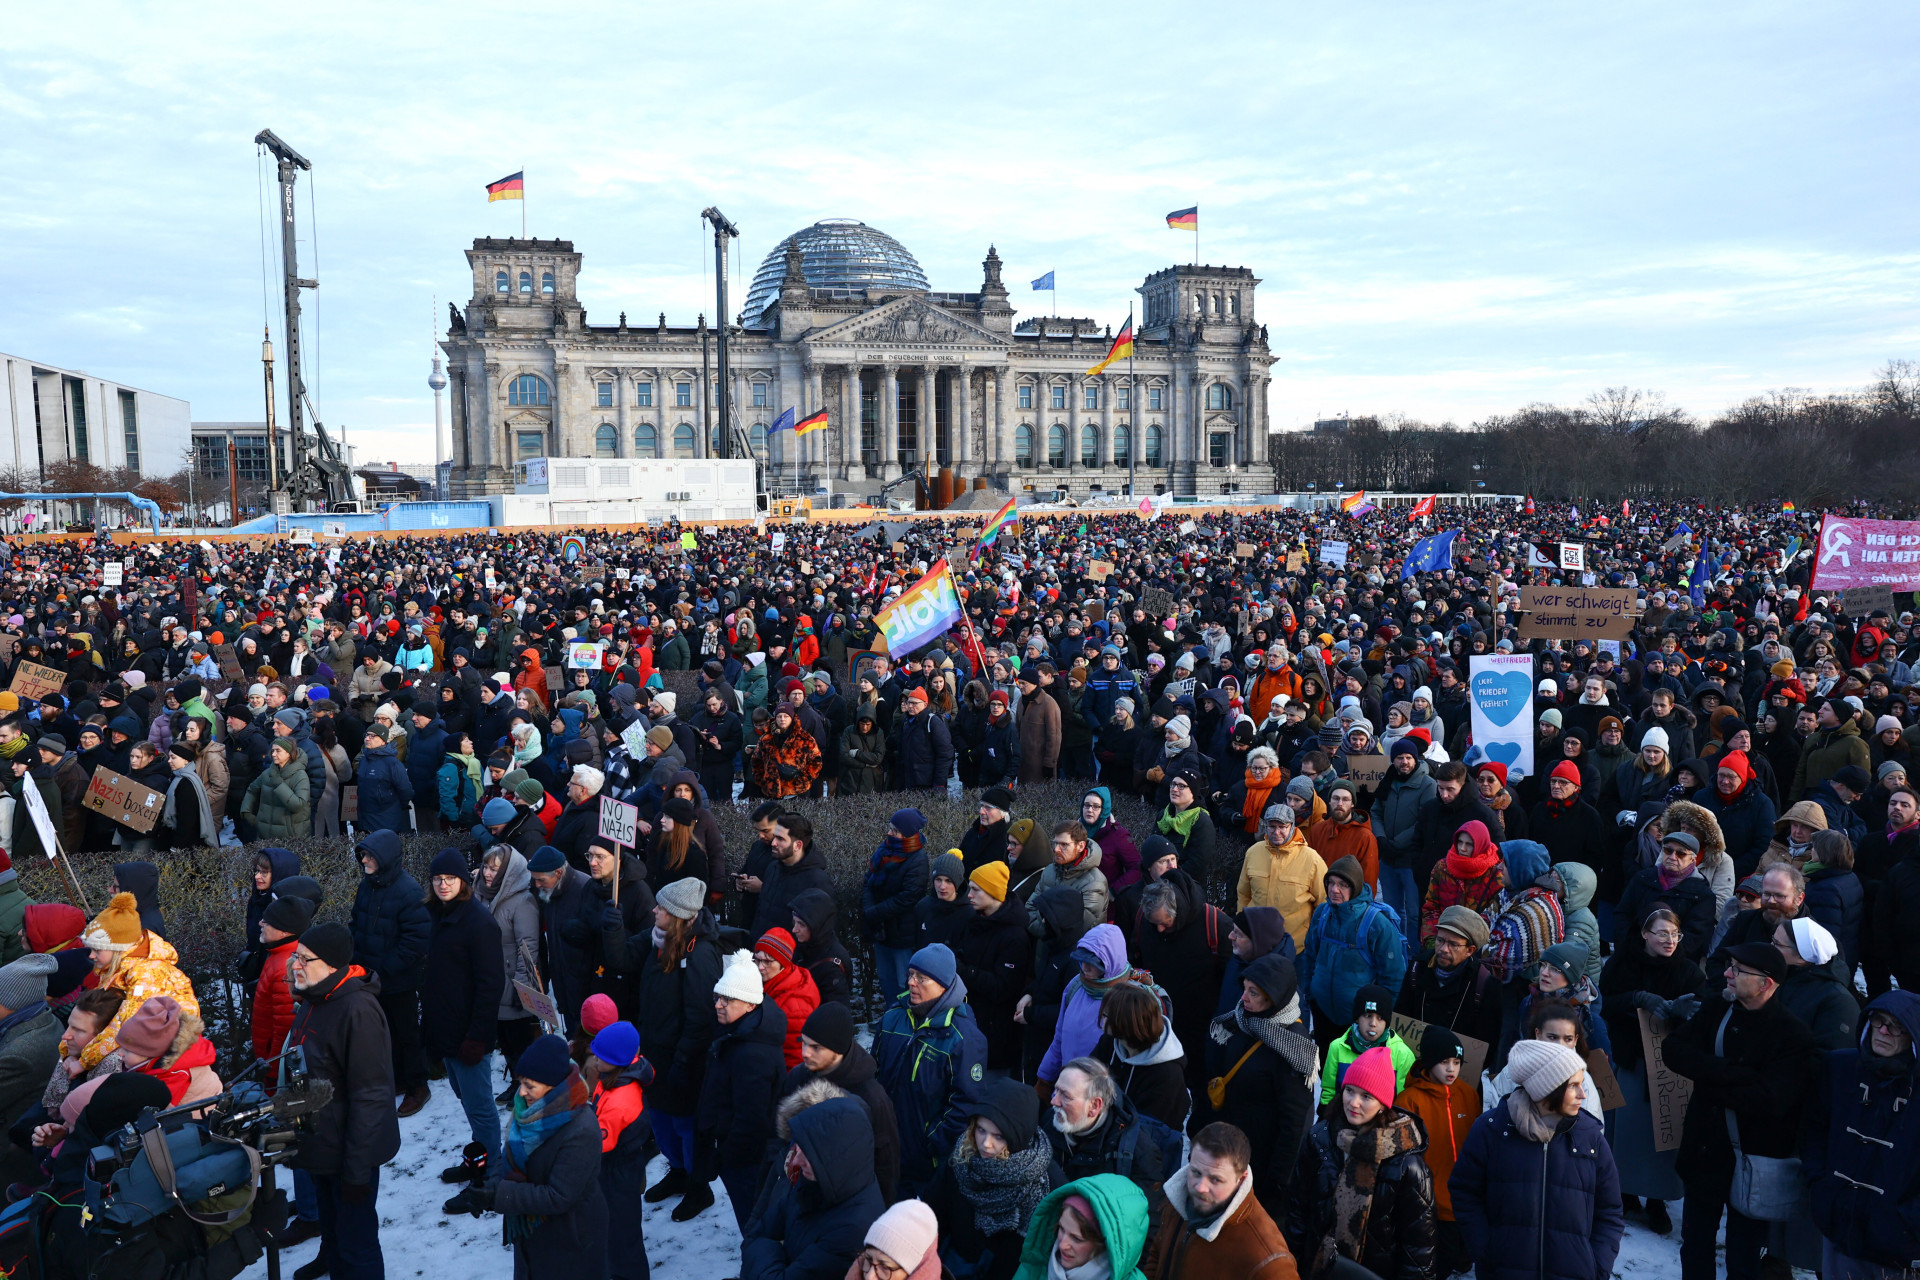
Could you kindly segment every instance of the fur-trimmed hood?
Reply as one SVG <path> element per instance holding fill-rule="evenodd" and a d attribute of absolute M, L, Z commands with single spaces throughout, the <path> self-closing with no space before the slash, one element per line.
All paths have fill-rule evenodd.
<path fill-rule="evenodd" d="M 1667 806 L 1659 818 L 1659 832 L 1662 837 L 1681 831 L 1692 835 L 1701 843 L 1700 866 L 1709 876 L 1726 854 L 1725 840 L 1716 815 L 1702 806 L 1686 800 L 1676 800 Z"/>
<path fill-rule="evenodd" d="M 776 1134 L 782 1143 L 792 1142 L 791 1121 L 794 1116 L 811 1107 L 832 1099 L 851 1096 L 844 1090 L 823 1079 L 814 1079 L 803 1085 L 793 1093 L 780 1100 L 776 1109 Z"/>

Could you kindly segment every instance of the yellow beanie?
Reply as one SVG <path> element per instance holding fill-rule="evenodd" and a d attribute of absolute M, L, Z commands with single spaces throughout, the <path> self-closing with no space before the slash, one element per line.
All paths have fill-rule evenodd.
<path fill-rule="evenodd" d="M 1004 902 L 1008 893 L 1010 872 L 1006 862 L 994 861 L 978 867 L 971 873 L 970 882 L 981 889 L 996 901 Z"/>
<path fill-rule="evenodd" d="M 132 894 L 123 892 L 115 895 L 106 907 L 89 926 L 83 940 L 88 949 L 125 952 L 138 945 L 143 935 L 143 931 L 136 898 Z"/>

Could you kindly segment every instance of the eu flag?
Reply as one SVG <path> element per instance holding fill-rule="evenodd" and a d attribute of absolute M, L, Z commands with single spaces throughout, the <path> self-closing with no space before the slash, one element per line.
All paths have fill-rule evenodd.
<path fill-rule="evenodd" d="M 1420 572 L 1442 572 L 1452 567 L 1451 547 L 1460 530 L 1448 530 L 1428 536 L 1415 543 L 1403 564 L 1401 577 L 1403 581 Z"/>
<path fill-rule="evenodd" d="M 1051 291 L 1055 289 L 1055 272 L 1051 270 L 1043 276 L 1032 281 L 1032 290 L 1037 291 Z"/>
<path fill-rule="evenodd" d="M 1704 544 L 1689 580 L 1689 594 L 1692 604 L 1697 608 L 1704 608 L 1707 587 L 1711 584 L 1710 553 Z"/>
<path fill-rule="evenodd" d="M 768 429 L 768 436 L 784 430 L 793 430 L 795 426 L 795 411 L 794 407 L 788 407 L 778 416 L 776 420 Z"/>

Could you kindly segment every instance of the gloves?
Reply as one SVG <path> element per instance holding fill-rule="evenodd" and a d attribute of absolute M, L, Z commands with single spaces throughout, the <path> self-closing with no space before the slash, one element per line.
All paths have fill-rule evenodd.
<path fill-rule="evenodd" d="M 602 930 L 615 930 L 624 932 L 625 923 L 620 906 L 609 901 L 603 909 L 601 924 Z"/>
<path fill-rule="evenodd" d="M 472 1039 L 464 1039 L 455 1053 L 461 1063 L 469 1067 L 477 1066 L 487 1055 L 489 1051 L 480 1041 Z"/>
<path fill-rule="evenodd" d="M 1631 1005 L 1636 1009 L 1645 1010 L 1658 1016 L 1664 1017 L 1668 1002 L 1650 991 L 1639 991 L 1633 993 L 1630 1000 Z"/>
<path fill-rule="evenodd" d="M 474 1218 L 478 1218 L 485 1212 L 492 1211 L 494 1207 L 497 1187 L 491 1182 L 470 1187 L 465 1191 L 469 1211 Z"/>
<path fill-rule="evenodd" d="M 1692 994 L 1685 994 L 1668 1002 L 1663 1017 L 1671 1024 L 1689 1020 L 1698 1012 L 1700 1005 L 1699 996 Z"/>
<path fill-rule="evenodd" d="M 342 1182 L 340 1194 L 343 1201 L 349 1204 L 356 1205 L 364 1203 L 370 1198 L 372 1191 L 371 1183 L 360 1183 Z"/>
<path fill-rule="evenodd" d="M 1624 827 L 1630 827 L 1636 824 L 1638 815 L 1636 810 L 1628 810 L 1624 809 L 1617 812 L 1616 817 L 1617 824 Z"/>

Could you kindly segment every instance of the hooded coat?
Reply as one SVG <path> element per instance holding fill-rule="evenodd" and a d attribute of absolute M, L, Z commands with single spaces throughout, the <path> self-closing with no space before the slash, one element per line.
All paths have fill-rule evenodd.
<path fill-rule="evenodd" d="M 1364 1231 L 1352 1259 L 1383 1280 L 1425 1280 L 1433 1274 L 1436 1224 L 1431 1171 L 1422 1156 L 1428 1144 L 1424 1126 L 1408 1112 L 1395 1108 L 1384 1111 L 1361 1137 L 1372 1136 L 1381 1147 Z M 1352 1157 L 1341 1145 L 1342 1132 L 1351 1128 L 1341 1107 L 1327 1107 L 1303 1146 L 1288 1207 L 1287 1236 L 1301 1256 L 1316 1257 L 1323 1239 L 1337 1230 L 1339 1207 L 1352 1194 L 1343 1187 L 1346 1165 Z"/>
<path fill-rule="evenodd" d="M 377 870 L 362 875 L 356 889 L 350 920 L 356 965 L 379 977 L 381 990 L 388 995 L 414 990 L 420 984 L 426 954 L 433 930 L 420 884 L 403 868 L 400 837 L 390 830 L 374 830 L 355 846 L 356 857 L 373 856 Z"/>
<path fill-rule="evenodd" d="M 792 1181 L 782 1176 L 771 1179 L 772 1187 L 742 1235 L 740 1280 L 842 1280 L 862 1248 L 867 1230 L 887 1205 L 875 1174 L 874 1135 L 868 1111 L 859 1100 L 842 1095 L 829 1098 L 793 1113 L 788 1123 L 793 1141 L 810 1163 L 814 1177 Z"/>
<path fill-rule="evenodd" d="M 514 984 L 515 979 L 534 984 L 533 970 L 529 966 L 522 947 L 538 958 L 540 941 L 539 903 L 531 884 L 531 876 L 524 856 L 516 850 L 509 853 L 486 904 L 498 929 L 504 982 L 496 1016 L 501 1021 L 534 1016 L 523 1007 Z M 476 884 L 476 896 L 487 894 L 485 887 Z"/>
<path fill-rule="evenodd" d="M 957 971 L 967 988 L 969 1005 L 987 1044 L 987 1068 L 1014 1070 L 1020 1065 L 1022 1046 L 1021 1027 L 1013 1020 L 1018 1002 L 1032 979 L 1035 947 L 1028 933 L 1027 911 L 1011 896 L 988 915 L 970 909 L 952 944 L 957 962 Z"/>
<path fill-rule="evenodd" d="M 166 931 L 159 904 L 158 891 L 160 871 L 154 863 L 143 861 L 130 861 L 115 864 L 113 868 L 115 882 L 120 891 L 132 894 L 138 907 L 142 928 L 157 936 L 164 936 Z M 296 858 L 289 874 L 299 874 L 299 864 Z M 258 937 L 256 928 L 250 932 L 250 936 Z M 251 922 L 257 926 L 257 919 Z"/>
<path fill-rule="evenodd" d="M 838 938 L 836 929 L 837 907 L 830 893 L 814 888 L 794 897 L 790 913 L 807 926 L 808 941 L 796 943 L 795 958 L 812 976 L 822 1004 L 837 1002 L 852 1006 L 852 964 L 850 954 Z"/>
<path fill-rule="evenodd" d="M 1820 1234 L 1845 1256 L 1898 1270 L 1920 1255 L 1920 1221 L 1914 1210 L 1920 1202 L 1920 1106 L 1914 1095 L 1920 1079 L 1920 995 L 1900 989 L 1874 998 L 1866 1008 L 1893 1016 L 1906 1029 L 1910 1042 L 1904 1058 L 1889 1060 L 1872 1055 L 1865 1018 L 1855 1047 L 1828 1054 L 1806 1108 L 1801 1172 L 1808 1185 L 1808 1208 Z"/>
<path fill-rule="evenodd" d="M 682 955 L 663 958 L 655 946 L 640 976 L 638 1026 L 643 1052 L 655 1070 L 655 1083 L 647 1095 L 648 1103 L 673 1116 L 694 1116 L 701 1093 L 701 1074 L 718 1027 L 713 1010 L 712 992 L 722 973 L 722 961 L 715 941 L 718 929 L 711 914 L 703 910 L 694 920 Z"/>
<path fill-rule="evenodd" d="M 1139 1268 L 1151 1223 L 1147 1195 L 1134 1181 L 1109 1172 L 1067 1182 L 1048 1194 L 1038 1205 L 1026 1234 L 1014 1280 L 1048 1280 L 1062 1208 L 1068 1197 L 1077 1195 L 1089 1202 L 1105 1242 L 1110 1280 L 1146 1280 Z"/>
<path fill-rule="evenodd" d="M 873 1154 L 875 1174 L 886 1202 L 895 1201 L 899 1175 L 899 1134 L 892 1101 L 878 1081 L 877 1065 L 869 1052 L 856 1041 L 833 1069 L 823 1075 L 816 1075 L 803 1065 L 789 1069 L 781 1088 L 782 1107 L 809 1084 L 823 1081 L 865 1104 L 873 1131 Z M 769 1155 L 777 1160 L 779 1153 L 777 1133 L 776 1143 Z"/>
<path fill-rule="evenodd" d="M 1243 912 L 1254 906 L 1273 908 L 1281 912 L 1296 949 L 1303 945 L 1313 912 L 1325 901 L 1324 881 L 1328 869 L 1318 852 L 1309 845 L 1303 830 L 1296 825 L 1289 840 L 1277 848 L 1264 838 L 1254 841 L 1246 850 L 1236 887 L 1236 910 Z"/>
<path fill-rule="evenodd" d="M 968 1106 L 974 1101 L 984 1075 L 987 1046 L 968 1006 L 966 984 L 957 977 L 953 985 L 923 1008 L 912 1007 L 905 993 L 884 1013 L 872 1045 L 881 1083 L 894 1100 L 901 1141 L 902 1182 L 916 1188 L 930 1181 L 937 1162 L 947 1156 L 965 1125 Z"/>
<path fill-rule="evenodd" d="M 1397 995 L 1404 980 L 1407 964 L 1403 935 L 1377 904 L 1354 858 L 1342 858 L 1329 869 L 1329 875 L 1339 875 L 1355 885 L 1353 895 L 1347 903 L 1324 902 L 1316 911 L 1297 964 L 1301 985 L 1319 1015 L 1335 1017 L 1337 1026 L 1345 1024 L 1359 989 L 1374 983 Z"/>

